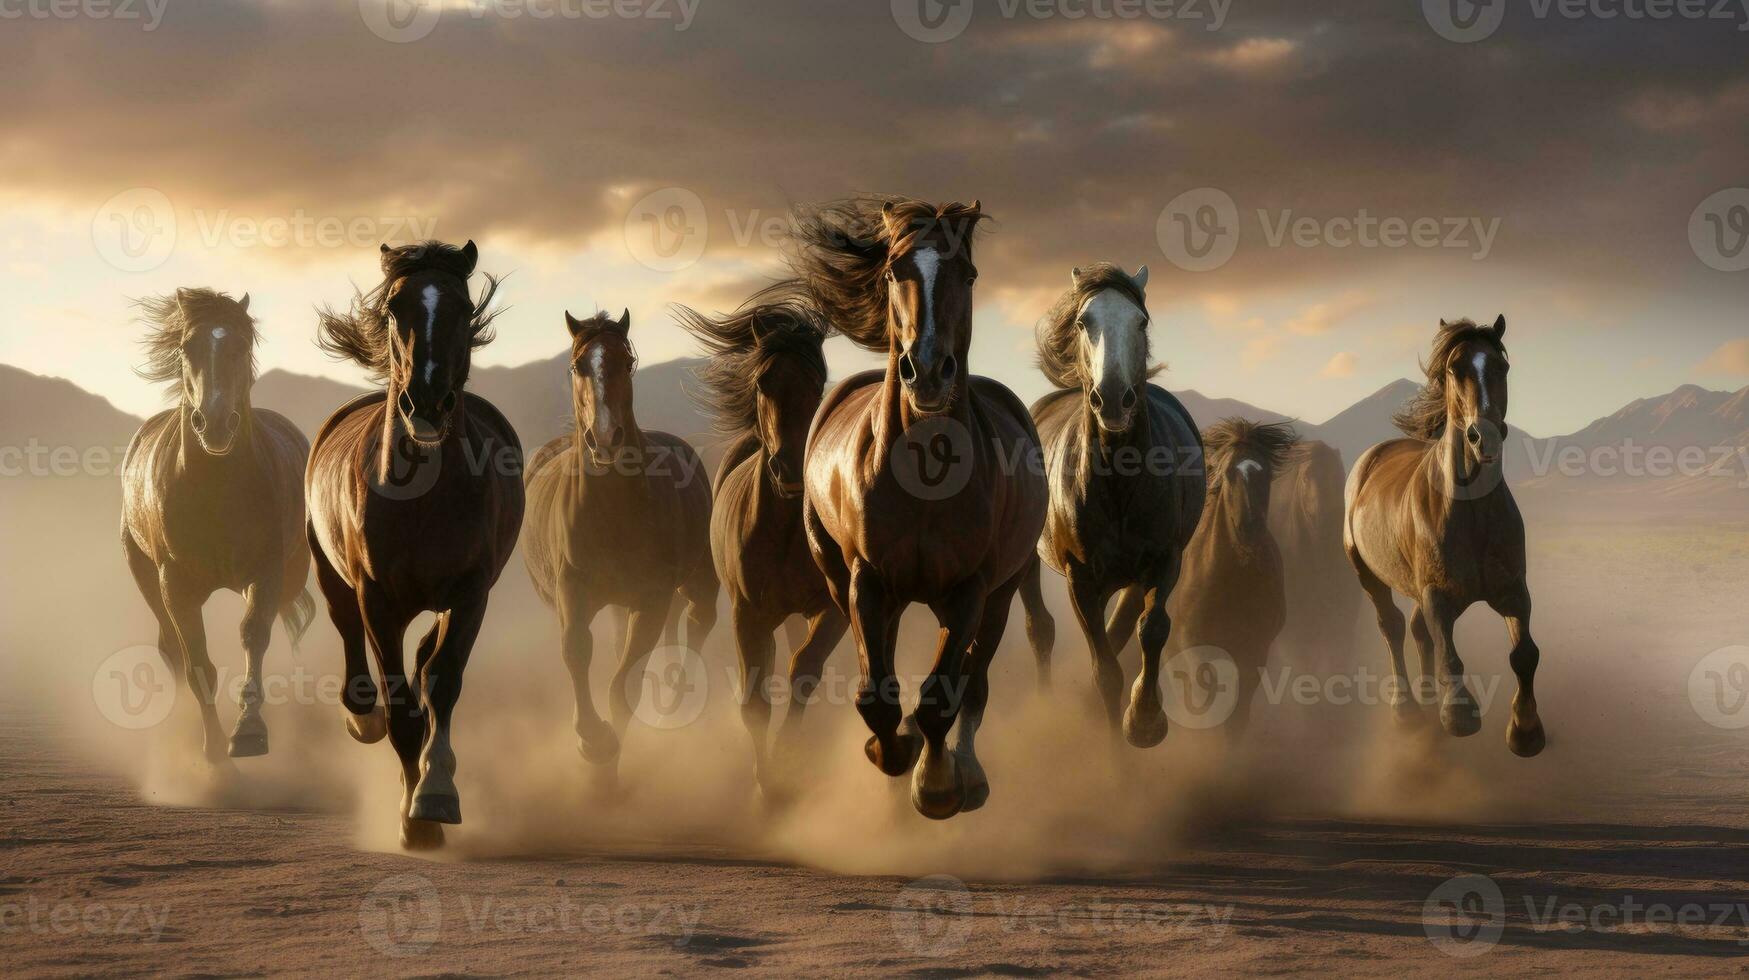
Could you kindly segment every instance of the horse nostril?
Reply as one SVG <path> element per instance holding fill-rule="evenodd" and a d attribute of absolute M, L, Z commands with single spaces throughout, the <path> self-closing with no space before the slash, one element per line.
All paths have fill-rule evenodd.
<path fill-rule="evenodd" d="M 610 434 L 610 447 L 615 448 L 619 448 L 624 444 L 625 438 L 625 431 L 623 427 L 615 425 Z"/>
<path fill-rule="evenodd" d="M 585 430 L 583 437 L 586 446 L 593 451 L 596 447 L 596 439 L 593 430 Z"/>
<path fill-rule="evenodd" d="M 908 351 L 901 358 L 899 365 L 899 372 L 901 380 L 906 386 L 911 386 L 916 382 L 917 372 L 911 355 Z"/>
<path fill-rule="evenodd" d="M 1127 411 L 1133 408 L 1137 402 L 1137 394 L 1135 388 L 1130 388 L 1125 391 L 1122 396 L 1121 401 L 1122 408 Z"/>
<path fill-rule="evenodd" d="M 207 426 L 207 421 L 206 417 L 200 409 L 195 409 L 191 411 L 190 424 L 197 433 L 204 433 Z"/>
<path fill-rule="evenodd" d="M 397 403 L 401 412 L 405 415 L 410 417 L 415 414 L 415 406 L 412 398 L 409 392 L 403 390 L 399 395 Z"/>
<path fill-rule="evenodd" d="M 233 411 L 227 416 L 227 426 L 229 431 L 234 433 L 239 429 L 241 421 L 241 416 L 239 412 Z"/>
<path fill-rule="evenodd" d="M 1481 440 L 1481 435 L 1480 430 L 1473 425 L 1467 428 L 1466 436 L 1469 442 L 1473 445 L 1479 444 Z"/>
<path fill-rule="evenodd" d="M 946 358 L 943 363 L 941 369 L 941 378 L 944 380 L 950 380 L 954 377 L 957 370 L 957 362 L 954 356 L 950 354 Z"/>
<path fill-rule="evenodd" d="M 457 403 L 457 398 L 453 391 L 446 394 L 439 404 L 439 409 L 442 414 L 446 415 L 454 409 Z"/>
<path fill-rule="evenodd" d="M 1103 400 L 1101 394 L 1096 388 L 1089 392 L 1088 398 L 1089 402 L 1093 409 L 1097 411 L 1102 409 L 1103 405 Z"/>

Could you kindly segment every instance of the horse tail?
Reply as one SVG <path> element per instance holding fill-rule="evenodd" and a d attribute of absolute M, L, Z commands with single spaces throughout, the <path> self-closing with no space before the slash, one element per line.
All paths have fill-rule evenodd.
<path fill-rule="evenodd" d="M 280 611 L 280 617 L 294 650 L 298 649 L 302 638 L 315 618 L 316 608 L 314 596 L 309 589 L 305 587 L 299 595 Z"/>

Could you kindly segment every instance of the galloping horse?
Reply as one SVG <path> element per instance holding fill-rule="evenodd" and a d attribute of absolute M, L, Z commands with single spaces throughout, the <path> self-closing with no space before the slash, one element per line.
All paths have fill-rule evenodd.
<path fill-rule="evenodd" d="M 1170 607 L 1178 627 L 1173 644 L 1175 651 L 1207 646 L 1221 649 L 1238 669 L 1236 701 L 1225 730 L 1232 736 L 1242 735 L 1274 641 L 1287 619 L 1282 557 L 1268 523 L 1274 477 L 1294 446 L 1298 436 L 1287 423 L 1262 424 L 1229 417 L 1202 433 L 1207 452 L 1208 504 L 1185 553 L 1182 579 Z"/>
<path fill-rule="evenodd" d="M 1339 450 L 1321 441 L 1301 441 L 1277 470 L 1270 498 L 1269 529 L 1280 548 L 1287 591 L 1287 621 L 1280 641 L 1284 652 L 1300 670 L 1322 671 L 1346 662 L 1354 637 L 1362 595 L 1349 573 L 1342 540 L 1345 471 Z"/>
<path fill-rule="evenodd" d="M 136 583 L 159 623 L 158 648 L 173 671 L 182 671 L 202 710 L 205 758 L 211 763 L 268 753 L 268 733 L 262 714 L 261 668 L 277 613 L 295 646 L 314 616 L 314 599 L 306 588 L 310 559 L 299 538 L 304 514 L 299 478 L 309 447 L 305 437 L 283 415 L 251 406 L 256 336 L 247 293 L 239 301 L 208 289 L 180 289 L 172 296 L 142 300 L 143 318 L 155 328 L 146 340 L 147 364 L 139 373 L 148 381 L 178 384 L 180 405 L 149 418 L 133 437 L 123 463 L 122 545 Z M 240 592 L 246 601 L 241 633 L 248 668 L 240 697 L 241 714 L 225 749 L 215 705 L 218 674 L 208 654 L 201 611 L 209 596 L 220 588 Z"/>
<path fill-rule="evenodd" d="M 1024 405 L 1000 383 L 968 373 L 973 287 L 972 237 L 982 214 L 979 203 L 936 206 L 914 200 L 855 200 L 798 213 L 796 269 L 829 324 L 865 349 L 887 353 L 886 369 L 854 375 L 837 386 L 822 405 L 809 434 L 804 477 L 804 519 L 811 552 L 854 630 L 864 670 L 856 705 L 873 734 L 864 751 L 886 775 L 898 777 L 913 768 L 912 803 L 926 817 L 943 819 L 985 803 L 990 787 L 975 754 L 974 738 L 989 696 L 988 669 L 1044 522 L 1048 494 L 1037 467 L 1038 437 Z M 912 716 L 903 724 L 894 657 L 900 614 L 912 602 L 927 602 L 942 626 L 935 659 Z M 945 741 L 957 718 L 958 735 L 951 755 Z"/>
<path fill-rule="evenodd" d="M 781 284 L 757 295 L 734 314 L 711 319 L 683 306 L 676 309 L 681 325 L 697 338 L 711 359 L 697 371 L 702 406 L 713 415 L 717 431 L 731 440 L 712 485 L 711 547 L 719 580 L 728 588 L 742 675 L 742 716 L 753 742 L 757 778 L 768 800 L 785 790 L 785 777 L 793 775 L 803 713 L 819 681 L 824 662 L 848 628 L 808 550 L 802 517 L 803 457 L 809 426 L 821 401 L 827 372 L 822 346 L 827 332 L 817 312 L 793 295 L 791 284 Z M 773 774 L 766 746 L 772 706 L 768 681 L 774 666 L 774 630 L 792 614 L 808 618 L 808 636 L 791 654 L 788 672 L 789 705 L 776 740 L 777 772 Z"/>
<path fill-rule="evenodd" d="M 465 391 L 472 350 L 491 341 L 493 276 L 477 302 L 469 296 L 468 281 L 477 263 L 477 247 L 430 242 L 381 250 L 382 284 L 355 300 L 349 313 L 321 310 L 319 341 L 324 350 L 364 366 L 385 389 L 360 396 L 331 414 L 316 438 L 305 480 L 309 543 L 332 620 L 343 641 L 347 682 L 343 695 L 348 729 L 359 742 L 377 742 L 387 733 L 402 764 L 401 840 L 406 848 L 437 847 L 444 841 L 441 824 L 461 822 L 450 728 L 466 665 L 484 619 L 489 595 L 515 545 L 523 514 L 520 443 L 512 426 L 488 401 Z M 437 619 L 418 645 L 411 689 L 402 653 L 405 631 L 415 617 L 429 610 Z M 384 710 L 364 657 L 367 637 L 382 679 Z"/>
<path fill-rule="evenodd" d="M 1072 271 L 1072 285 L 1038 327 L 1040 369 L 1059 390 L 1040 399 L 1031 409 L 1043 444 L 1050 495 L 1049 515 L 1037 549 L 1040 559 L 1066 576 L 1073 607 L 1092 656 L 1096 683 L 1110 723 L 1135 747 L 1151 747 L 1163 741 L 1167 728 L 1158 685 L 1160 656 L 1172 629 L 1166 603 L 1180 577 L 1181 557 L 1202 513 L 1205 493 L 1201 443 L 1191 415 L 1173 395 L 1150 383 L 1148 316 L 1143 292 L 1149 274 L 1144 266 L 1132 277 L 1113 264 L 1101 263 Z M 1104 614 L 1113 593 L 1132 588 L 1145 602 L 1141 633 L 1144 661 L 1126 710 L 1121 711 L 1122 670 L 1116 658 L 1124 642 L 1108 643 Z M 1042 598 L 1039 568 L 1035 564 L 1020 588 L 1042 687 L 1048 684 L 1054 624 Z"/>
<path fill-rule="evenodd" d="M 709 555 L 710 492 L 694 449 L 675 435 L 639 428 L 633 409 L 633 376 L 637 357 L 629 339 L 629 310 L 616 321 L 604 312 L 583 320 L 565 314 L 571 341 L 571 387 L 576 429 L 549 442 L 532 459 L 526 475 L 532 516 L 524 550 L 526 566 L 538 594 L 559 613 L 564 659 L 572 678 L 575 698 L 574 727 L 582 757 L 614 776 L 622 738 L 642 694 L 641 677 L 632 677 L 660 641 L 678 594 L 686 603 L 688 648 L 698 652 L 716 619 L 717 582 Z M 620 662 L 609 693 L 612 727 L 597 715 L 589 678 L 593 647 L 590 625 L 598 612 L 609 603 L 630 610 Z"/>
<path fill-rule="evenodd" d="M 1540 652 L 1530 634 L 1531 597 L 1527 586 L 1524 524 L 1502 472 L 1509 367 L 1504 346 L 1505 317 L 1487 328 L 1466 320 L 1440 324 L 1425 371 L 1428 382 L 1394 420 L 1408 437 L 1377 444 L 1359 458 L 1347 482 L 1344 542 L 1350 560 L 1376 610 L 1379 627 L 1389 645 L 1396 685 L 1392 698 L 1401 718 L 1412 719 L 1420 714 L 1408 690 L 1403 648 L 1404 618 L 1393 602 L 1393 589 L 1417 603 L 1410 622 L 1421 658 L 1423 676 L 1438 672 L 1441 724 L 1449 735 L 1468 736 L 1480 730 L 1480 711 L 1464 683 L 1464 666 L 1453 645 L 1453 623 L 1475 601 L 1486 602 L 1504 618 L 1513 647 L 1508 659 L 1519 683 L 1505 735 L 1510 750 L 1523 758 L 1539 754 L 1546 742 L 1532 687 Z"/>

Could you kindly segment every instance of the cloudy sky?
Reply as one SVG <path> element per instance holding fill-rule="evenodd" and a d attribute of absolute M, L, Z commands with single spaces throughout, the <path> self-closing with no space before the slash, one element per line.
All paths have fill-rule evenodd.
<path fill-rule="evenodd" d="M 1045 384 L 1031 364 L 1032 325 L 1083 262 L 1150 266 L 1156 354 L 1171 364 L 1167 382 L 1320 420 L 1414 368 L 1439 318 L 1509 316 L 1514 421 L 1538 435 L 1568 431 L 1627 402 L 1690 382 L 1724 389 L 1749 383 L 1749 11 L 1708 1 L 1655 19 L 1640 0 L 1471 5 L 1463 0 L 644 0 L 238 0 L 0 0 L 0 361 L 71 379 L 138 413 L 160 398 L 128 372 L 137 355 L 128 299 L 193 284 L 251 293 L 266 335 L 262 364 L 356 380 L 313 348 L 313 308 L 375 283 L 377 243 L 429 236 L 480 243 L 483 269 L 509 274 L 499 341 L 480 355 L 484 363 L 523 363 L 563 347 L 563 310 L 630 307 L 646 363 L 690 352 L 665 311 L 671 301 L 726 309 L 775 274 L 786 206 L 864 191 L 981 202 L 995 220 L 980 243 L 975 368 L 1034 396 Z M 833 348 L 835 371 L 856 366 L 856 355 Z"/>

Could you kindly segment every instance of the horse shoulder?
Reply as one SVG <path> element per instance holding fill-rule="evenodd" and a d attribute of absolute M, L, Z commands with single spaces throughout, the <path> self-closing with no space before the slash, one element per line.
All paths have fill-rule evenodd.
<path fill-rule="evenodd" d="M 987 409 L 992 409 L 1001 416 L 1020 424 L 1022 436 L 1029 437 L 1035 443 L 1039 440 L 1032 415 L 1023 401 L 1006 386 L 994 379 L 981 376 L 972 376 L 970 390 L 982 398 Z"/>
<path fill-rule="evenodd" d="M 851 375 L 833 387 L 825 396 L 810 425 L 809 444 L 813 443 L 814 436 L 824 422 L 832 416 L 853 393 L 883 382 L 886 372 L 881 369 L 871 369 Z"/>
<path fill-rule="evenodd" d="M 472 392 L 463 392 L 467 400 L 468 418 L 471 424 L 482 426 L 492 435 L 496 436 L 520 455 L 522 446 L 518 433 L 505 415 L 492 403 L 483 397 Z"/>
<path fill-rule="evenodd" d="M 312 443 L 311 450 L 312 454 L 323 447 L 330 436 L 342 423 L 360 412 L 385 403 L 387 399 L 387 391 L 379 389 L 362 393 L 349 400 L 330 414 L 319 429 Z"/>

